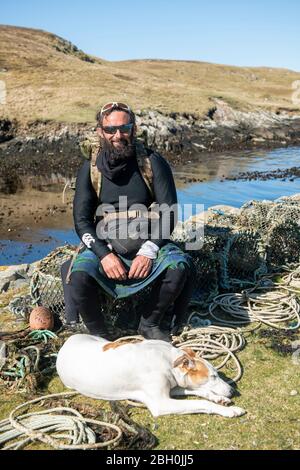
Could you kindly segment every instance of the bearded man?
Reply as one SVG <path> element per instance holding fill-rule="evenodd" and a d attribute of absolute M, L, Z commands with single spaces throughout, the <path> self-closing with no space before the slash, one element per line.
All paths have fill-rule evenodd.
<path fill-rule="evenodd" d="M 107 333 L 99 299 L 99 290 L 115 298 L 123 298 L 132 295 L 152 283 L 153 289 L 149 305 L 145 306 L 137 332 L 147 339 L 170 341 L 171 320 L 177 319 L 185 313 L 193 291 L 194 267 L 190 256 L 169 240 L 175 224 L 177 215 L 174 210 L 164 217 L 164 210 L 159 210 L 155 217 L 148 216 L 154 203 L 160 207 L 176 208 L 177 196 L 173 176 L 169 165 L 163 157 L 150 149 L 146 149 L 146 157 L 150 163 L 152 190 L 143 174 L 138 158 L 136 135 L 135 115 L 127 104 L 112 102 L 103 106 L 97 115 L 97 132 L 100 144 L 95 161 L 96 171 L 100 174 L 101 189 L 98 195 L 91 177 L 91 165 L 89 161 L 85 161 L 78 173 L 73 208 L 75 230 L 85 246 L 77 257 L 70 271 L 70 287 L 72 294 L 72 300 L 90 334 L 107 337 Z M 120 237 L 120 227 L 135 221 L 133 214 L 138 212 L 141 217 L 143 228 L 147 227 L 147 234 L 136 238 L 132 235 Z M 102 221 L 108 220 L 116 225 L 113 237 L 109 231 L 100 230 Z M 131 208 L 137 205 L 145 207 L 145 211 L 133 212 Z M 104 208 L 111 208 L 106 212 Z"/>

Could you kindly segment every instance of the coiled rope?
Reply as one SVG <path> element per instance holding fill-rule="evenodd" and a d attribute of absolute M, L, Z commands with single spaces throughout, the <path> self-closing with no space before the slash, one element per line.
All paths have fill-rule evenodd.
<path fill-rule="evenodd" d="M 282 277 L 281 284 L 291 292 L 295 293 L 296 295 L 300 297 L 300 266 L 298 266 L 292 271 L 283 276 Z"/>
<path fill-rule="evenodd" d="M 251 289 L 246 289 L 241 293 L 225 294 L 217 296 L 209 306 L 209 313 L 212 318 L 216 320 L 218 324 L 229 326 L 241 326 L 252 323 L 264 324 L 273 328 L 288 330 L 299 328 L 300 324 L 300 306 L 294 293 L 289 292 L 289 289 L 284 286 L 279 286 L 274 285 L 262 287 L 258 286 Z M 224 312 L 231 318 L 228 319 L 224 318 Z"/>
<path fill-rule="evenodd" d="M 300 266 L 282 266 L 283 270 L 290 271 L 286 274 L 278 273 L 263 277 L 255 286 L 244 290 L 240 293 L 229 293 L 216 296 L 209 306 L 208 311 L 193 311 L 185 323 L 193 328 L 185 327 L 180 336 L 174 338 L 173 344 L 180 348 L 188 347 L 195 351 L 199 357 L 212 360 L 225 355 L 222 361 L 215 367 L 219 370 L 232 360 L 235 365 L 237 371 L 234 379 L 230 379 L 231 383 L 238 381 L 242 375 L 242 367 L 236 356 L 237 352 L 245 346 L 245 339 L 244 335 L 258 329 L 262 324 L 281 330 L 297 330 L 300 325 L 300 306 L 298 298 L 300 294 Z M 278 283 L 272 281 L 276 276 L 280 276 Z"/>
<path fill-rule="evenodd" d="M 63 393 L 47 395 L 27 402 L 20 405 L 11 412 L 8 419 L 0 421 L 0 445 L 13 440 L 14 442 L 5 446 L 2 450 L 17 450 L 32 442 L 39 441 L 49 445 L 53 448 L 59 450 L 72 450 L 79 449 L 83 450 L 105 448 L 113 448 L 119 443 L 122 437 L 122 430 L 117 425 L 97 420 L 84 418 L 79 412 L 71 408 L 65 407 L 58 407 L 43 411 L 24 414 L 19 414 L 21 410 L 41 401 L 52 398 L 72 396 L 77 395 L 77 392 L 63 392 Z M 116 433 L 115 437 L 104 442 L 96 442 L 97 438 L 95 433 L 87 424 L 95 425 L 102 428 L 108 428 Z"/>

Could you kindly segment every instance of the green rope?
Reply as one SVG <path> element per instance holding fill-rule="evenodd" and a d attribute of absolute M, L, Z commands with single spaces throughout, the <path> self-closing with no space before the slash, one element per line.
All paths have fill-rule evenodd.
<path fill-rule="evenodd" d="M 30 338 L 34 340 L 41 341 L 43 340 L 46 345 L 49 339 L 54 339 L 58 338 L 56 334 L 49 330 L 33 330 L 28 334 L 28 338 Z"/>

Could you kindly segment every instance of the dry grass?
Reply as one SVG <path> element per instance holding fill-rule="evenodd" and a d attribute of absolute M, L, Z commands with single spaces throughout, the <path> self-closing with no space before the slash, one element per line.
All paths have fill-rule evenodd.
<path fill-rule="evenodd" d="M 204 115 L 213 105 L 211 98 L 220 97 L 239 110 L 254 110 L 261 108 L 275 111 L 281 109 L 299 112 L 299 107 L 292 105 L 292 82 L 300 79 L 300 73 L 284 69 L 238 67 L 212 64 L 203 62 L 154 60 L 138 60 L 118 62 L 110 62 L 95 58 L 93 63 L 81 59 L 88 57 L 79 51 L 74 51 L 71 44 L 52 34 L 37 30 L 7 26 L 0 26 L 0 79 L 5 80 L 7 88 L 7 104 L 0 107 L 0 115 L 18 119 L 26 122 L 38 119 L 48 119 L 71 122 L 93 122 L 96 110 L 99 104 L 112 99 L 128 101 L 134 109 L 155 109 L 167 112 L 186 112 Z"/>

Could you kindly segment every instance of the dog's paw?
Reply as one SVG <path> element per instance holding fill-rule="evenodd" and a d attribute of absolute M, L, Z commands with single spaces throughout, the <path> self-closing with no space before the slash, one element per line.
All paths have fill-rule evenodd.
<path fill-rule="evenodd" d="M 241 416 L 245 414 L 246 412 L 245 410 L 239 407 L 235 406 L 232 406 L 228 408 L 227 407 L 226 412 L 224 409 L 224 416 L 231 418 Z"/>
<path fill-rule="evenodd" d="M 225 406 L 229 406 L 227 405 L 231 404 L 231 400 L 230 399 L 226 397 L 220 396 L 215 399 L 215 403 Z"/>

